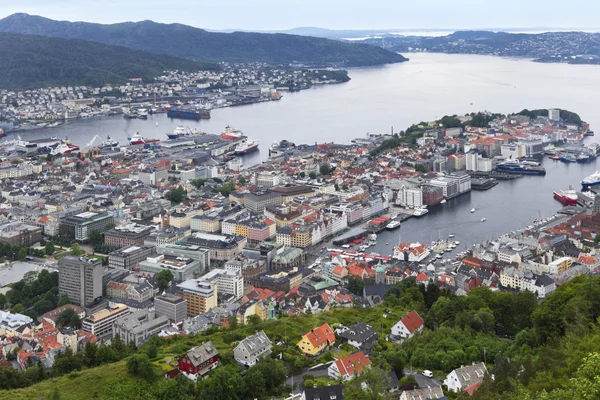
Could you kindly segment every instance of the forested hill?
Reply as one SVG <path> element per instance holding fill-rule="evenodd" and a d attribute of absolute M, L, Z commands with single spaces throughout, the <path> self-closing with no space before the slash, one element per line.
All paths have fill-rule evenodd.
<path fill-rule="evenodd" d="M 213 62 L 263 62 L 275 64 L 303 63 L 314 65 L 363 66 L 402 62 L 408 60 L 400 55 L 381 48 L 364 44 L 343 42 L 321 38 L 283 34 L 271 34 L 242 32 L 226 33 L 216 33 L 180 24 L 162 24 L 149 21 L 120 23 L 107 25 L 82 22 L 57 21 L 27 14 L 14 14 L 0 21 L 0 32 L 7 32 L 87 40 L 128 47 L 149 52 L 169 54 L 175 56 Z"/>
<path fill-rule="evenodd" d="M 140 77 L 149 82 L 166 70 L 174 70 L 193 71 L 220 68 L 215 64 L 198 62 L 176 57 L 132 50 L 124 47 L 102 44 L 88 41 L 6 33 L 0 33 L 0 88 L 12 89 L 17 88 L 22 89 L 61 85 L 76 85 L 101 86 L 108 83 L 115 84 L 126 82 L 128 79 Z"/>

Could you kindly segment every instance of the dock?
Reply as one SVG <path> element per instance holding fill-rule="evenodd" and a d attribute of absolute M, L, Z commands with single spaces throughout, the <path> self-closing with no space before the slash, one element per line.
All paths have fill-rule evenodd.
<path fill-rule="evenodd" d="M 368 231 L 364 229 L 360 228 L 353 228 L 344 234 L 337 237 L 333 239 L 333 244 L 338 246 L 350 243 L 357 239 L 365 239 L 368 235 Z"/>
<path fill-rule="evenodd" d="M 495 186 L 499 183 L 496 179 L 492 178 L 472 178 L 471 185 L 471 189 L 474 190 L 482 190 L 480 191 L 488 190 Z"/>
<path fill-rule="evenodd" d="M 495 171 L 486 172 L 482 172 L 468 171 L 469 175 L 473 178 L 491 178 L 497 180 L 509 180 L 521 178 L 524 176 L 521 174 L 511 174 Z"/>

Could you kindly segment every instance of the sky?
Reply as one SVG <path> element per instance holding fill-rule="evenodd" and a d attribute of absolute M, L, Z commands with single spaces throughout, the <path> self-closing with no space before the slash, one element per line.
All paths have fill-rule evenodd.
<path fill-rule="evenodd" d="M 317 27 L 333 29 L 475 29 L 490 28 L 523 29 L 547 28 L 562 29 L 588 29 L 600 27 L 600 1 L 596 0 L 477 0 L 247 0 L 22 0 L 13 1 L 0 0 L 0 18 L 19 12 L 27 13 L 61 20 L 109 23 L 128 21 L 152 20 L 167 23 L 175 22 L 207 29 L 282 30 L 297 27 Z"/>

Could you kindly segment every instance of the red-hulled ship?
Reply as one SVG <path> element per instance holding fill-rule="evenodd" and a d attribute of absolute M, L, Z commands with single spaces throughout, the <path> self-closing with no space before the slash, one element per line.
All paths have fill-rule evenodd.
<path fill-rule="evenodd" d="M 563 205 L 567 206 L 572 205 L 576 205 L 578 200 L 578 196 L 576 191 L 571 189 L 568 190 L 554 191 L 554 198 L 561 202 Z"/>
<path fill-rule="evenodd" d="M 161 140 L 152 138 L 153 139 L 146 138 L 142 136 L 138 132 L 130 138 L 128 139 L 130 145 L 139 145 L 157 143 Z"/>
<path fill-rule="evenodd" d="M 218 136 L 222 139 L 229 140 L 236 140 L 240 138 L 243 134 L 242 131 L 229 126 L 228 125 L 222 133 Z"/>

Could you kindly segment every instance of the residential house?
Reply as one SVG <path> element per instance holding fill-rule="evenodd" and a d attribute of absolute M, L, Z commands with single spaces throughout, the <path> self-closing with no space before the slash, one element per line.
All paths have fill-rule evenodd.
<path fill-rule="evenodd" d="M 239 363 L 247 367 L 255 365 L 260 358 L 267 356 L 271 353 L 272 343 L 264 332 L 263 330 L 255 334 L 244 339 L 233 350 L 234 359 Z"/>
<path fill-rule="evenodd" d="M 428 399 L 433 400 L 442 399 L 444 396 L 443 391 L 441 385 L 436 387 L 429 387 L 420 389 L 408 390 L 403 392 L 399 399 L 400 400 L 421 400 Z"/>
<path fill-rule="evenodd" d="M 424 322 L 417 312 L 413 310 L 405 316 L 392 327 L 391 332 L 391 336 L 400 338 L 400 340 L 404 340 L 412 338 L 415 334 L 422 331 L 424 326 Z"/>
<path fill-rule="evenodd" d="M 305 388 L 301 395 L 300 400 L 343 400 L 343 390 L 344 390 L 342 385 L 332 385 L 328 386 L 309 388 Z"/>
<path fill-rule="evenodd" d="M 443 384 L 447 386 L 450 391 L 459 392 L 464 389 L 473 384 L 480 384 L 488 373 L 485 365 L 482 361 L 481 363 L 455 369 L 446 376 L 448 377 L 444 380 Z"/>
<path fill-rule="evenodd" d="M 355 377 L 359 376 L 366 371 L 365 370 L 371 366 L 371 361 L 367 358 L 363 352 L 357 352 L 332 362 L 328 369 L 328 376 L 333 379 L 337 379 L 341 377 L 343 381 L 351 380 Z"/>
<path fill-rule="evenodd" d="M 302 336 L 301 340 L 299 341 L 297 345 L 305 355 L 317 355 L 335 343 L 335 336 L 330 326 L 326 323 L 321 326 L 316 328 Z"/>
<path fill-rule="evenodd" d="M 368 354 L 377 342 L 378 336 L 375 329 L 369 325 L 363 322 L 360 322 L 349 327 L 343 327 L 336 329 L 335 333 L 340 338 L 346 340 L 348 344 L 367 353 Z"/>
<path fill-rule="evenodd" d="M 178 367 L 179 371 L 184 372 L 189 375 L 202 376 L 208 375 L 209 371 L 218 366 L 218 353 L 211 341 L 208 341 L 199 346 L 197 346 L 189 350 L 183 357 L 179 359 Z"/>

